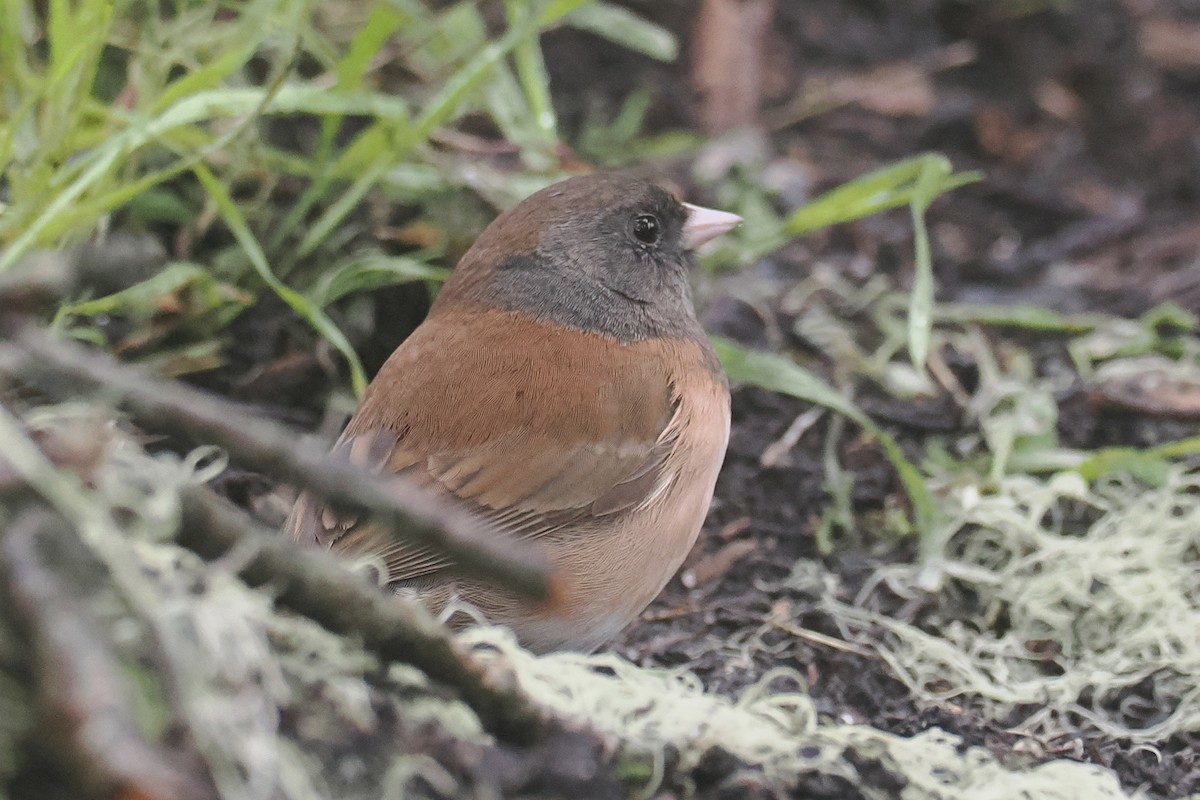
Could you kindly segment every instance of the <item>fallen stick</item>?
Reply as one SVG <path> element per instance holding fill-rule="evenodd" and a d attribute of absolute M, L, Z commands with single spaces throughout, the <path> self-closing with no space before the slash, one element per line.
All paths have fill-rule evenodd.
<path fill-rule="evenodd" d="M 100 628 L 81 597 L 76 596 L 78 576 L 60 573 L 61 565 L 50 563 L 45 553 L 55 553 L 75 568 L 81 563 L 74 550 L 82 548 L 68 522 L 45 508 L 31 505 L 8 524 L 0 540 L 0 596 L 4 597 L 5 612 L 26 636 L 36 668 L 37 702 L 41 725 L 37 733 L 40 742 L 54 754 L 53 762 L 65 768 L 63 777 L 79 791 L 123 797 L 151 797 L 166 800 L 203 800 L 218 795 L 193 754 L 174 751 L 144 737 L 138 726 L 134 699 L 125 669 L 99 633 Z"/>
<path fill-rule="evenodd" d="M 269 475 L 306 488 L 338 506 L 364 510 L 374 515 L 396 537 L 449 557 L 454 572 L 499 586 L 536 601 L 552 598 L 547 561 L 536 547 L 485 529 L 471 516 L 418 487 L 403 487 L 330 457 L 324 448 L 305 441 L 297 432 L 247 413 L 232 403 L 177 382 L 158 380 L 102 354 L 61 340 L 27 325 L 15 331 L 10 344 L 0 346 L 0 372 L 16 375 L 59 399 L 76 399 L 87 393 L 97 393 L 124 407 L 143 427 L 185 435 L 223 447 L 235 460 Z"/>
<path fill-rule="evenodd" d="M 191 487 L 182 493 L 183 517 L 179 537 L 180 544 L 205 558 L 217 559 L 235 547 L 254 546 L 242 559 L 239 576 L 251 586 L 271 585 L 277 604 L 309 618 L 337 635 L 357 637 L 364 647 L 386 661 L 407 663 L 420 669 L 432 679 L 456 690 L 490 733 L 505 741 L 529 744 L 543 732 L 545 719 L 535 706 L 514 686 L 496 686 L 476 661 L 453 641 L 448 631 L 418 606 L 398 600 L 355 576 L 324 553 L 301 549 L 271 532 L 260 528 L 243 512 L 203 487 Z"/>

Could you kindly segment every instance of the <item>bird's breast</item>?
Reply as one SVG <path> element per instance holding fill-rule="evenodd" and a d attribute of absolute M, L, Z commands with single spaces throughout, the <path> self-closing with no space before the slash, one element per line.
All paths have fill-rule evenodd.
<path fill-rule="evenodd" d="M 645 609 L 678 570 L 695 543 L 707 513 L 728 441 L 730 426 L 729 394 L 724 381 L 715 379 L 702 361 L 682 361 L 674 383 L 679 411 L 672 423 L 680 426 L 678 440 L 668 459 L 661 487 L 642 504 L 610 518 L 601 518 L 546 542 L 548 553 L 566 589 L 568 601 L 561 616 L 531 618 L 519 633 L 522 639 L 545 650 L 564 646 L 590 650 L 608 641 Z"/>

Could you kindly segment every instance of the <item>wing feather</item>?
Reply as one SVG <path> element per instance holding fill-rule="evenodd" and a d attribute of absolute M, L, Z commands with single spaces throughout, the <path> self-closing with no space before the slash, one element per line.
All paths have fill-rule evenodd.
<path fill-rule="evenodd" d="M 573 342 L 527 330 L 529 341 L 504 343 L 481 355 L 481 335 L 470 323 L 452 328 L 428 322 L 397 350 L 373 383 L 391 389 L 368 395 L 333 452 L 371 470 L 395 475 L 453 496 L 499 531 L 521 538 L 538 539 L 597 518 L 641 507 L 666 490 L 674 478 L 668 467 L 680 433 L 680 401 L 669 370 L 600 337 L 579 333 Z M 294 537 L 386 564 L 388 583 L 401 583 L 434 575 L 449 565 L 446 559 L 428 549 L 397 542 L 367 521 L 338 515 L 309 496 L 300 497 L 289 524 Z M 441 337 L 437 363 L 448 368 L 435 373 L 421 368 L 436 337 Z M 478 387 L 476 410 L 458 408 L 463 384 Z M 557 403 L 537 403 L 525 399 L 555 391 Z M 519 386 L 515 395 L 501 395 L 495 386 Z M 577 360 L 579 380 L 569 381 L 571 360 Z M 586 353 L 586 347 L 608 349 L 607 353 Z M 608 372 L 598 374 L 596 364 L 610 364 Z"/>

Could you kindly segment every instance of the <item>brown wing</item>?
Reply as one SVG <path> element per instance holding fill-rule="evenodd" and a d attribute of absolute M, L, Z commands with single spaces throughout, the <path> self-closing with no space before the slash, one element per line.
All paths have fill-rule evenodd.
<path fill-rule="evenodd" d="M 667 359 L 636 344 L 623 346 L 603 337 L 545 327 L 526 318 L 506 318 L 502 327 L 495 324 L 505 311 L 446 314 L 430 319 L 395 352 L 373 383 L 334 451 L 370 469 L 400 476 L 456 497 L 498 529 L 523 538 L 544 537 L 586 521 L 639 507 L 666 489 L 673 477 L 666 466 L 679 434 L 679 405 Z M 288 522 L 295 539 L 383 561 L 389 583 L 410 580 L 442 570 L 448 562 L 434 553 L 397 542 L 369 525 L 339 517 L 303 495 Z"/>

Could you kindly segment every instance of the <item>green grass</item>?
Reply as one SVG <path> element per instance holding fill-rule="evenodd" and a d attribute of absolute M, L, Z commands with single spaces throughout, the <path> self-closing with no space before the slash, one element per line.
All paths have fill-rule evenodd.
<path fill-rule="evenodd" d="M 436 12 L 415 0 L 333 3 L 256 0 L 235 6 L 179 1 L 154 14 L 136 0 L 34 2 L 3 0 L 3 19 L 19 23 L 0 26 L 0 166 L 9 194 L 0 214 L 0 272 L 38 249 L 68 247 L 103 229 L 148 230 L 217 218 L 227 234 L 225 243 L 205 256 L 216 281 L 254 294 L 265 288 L 275 293 L 345 357 L 356 393 L 365 387 L 365 375 L 350 342 L 330 316 L 328 305 L 350 294 L 402 281 L 437 279 L 442 246 L 397 256 L 378 246 L 360 222 L 349 219 L 376 192 L 397 206 L 429 207 L 463 188 L 464 181 L 430 145 L 438 130 L 467 115 L 482 116 L 519 149 L 526 174 L 542 184 L 558 178 L 557 125 L 538 36 L 550 27 L 571 23 L 657 57 L 672 58 L 678 49 L 672 35 L 616 6 L 582 0 L 509 1 L 506 28 L 493 35 L 473 2 L 461 2 Z M 216 317 L 227 320 L 244 306 L 237 291 L 210 293 Z M 87 337 L 86 317 L 104 306 L 75 303 L 60 319 Z M 280 142 L 281 127 L 290 126 L 306 139 L 301 150 Z M 147 294 L 133 291 L 122 298 L 129 303 Z M 185 258 L 167 268 L 176 275 Z"/>

